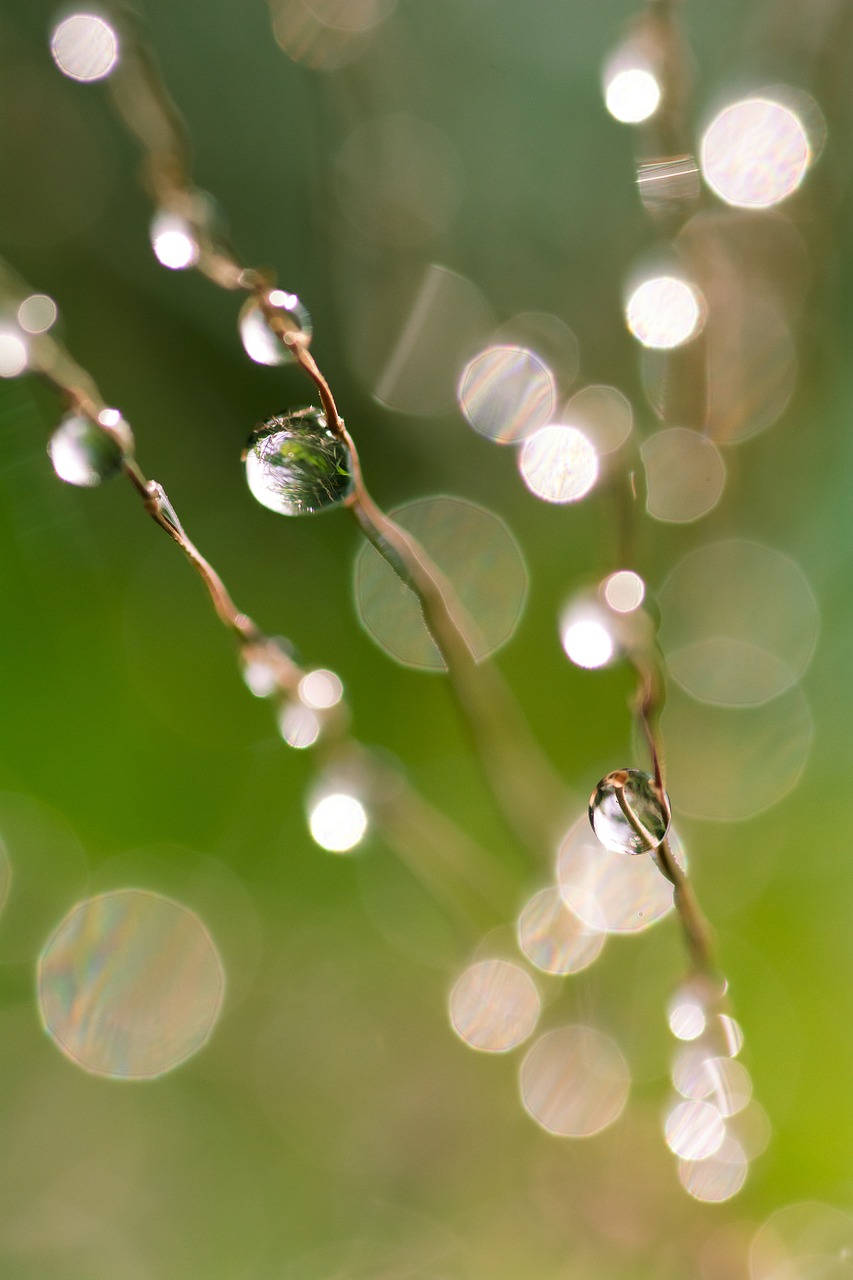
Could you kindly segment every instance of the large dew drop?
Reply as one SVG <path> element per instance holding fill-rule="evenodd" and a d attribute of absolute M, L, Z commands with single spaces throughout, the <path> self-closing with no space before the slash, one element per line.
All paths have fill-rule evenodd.
<path fill-rule="evenodd" d="M 669 804 L 657 794 L 653 780 L 649 775 L 637 770 L 621 769 L 607 774 L 598 784 L 590 798 L 589 811 L 590 822 L 597 837 L 606 848 L 618 853 L 641 854 L 650 852 L 658 847 L 665 838 L 670 822 Z"/>
<path fill-rule="evenodd" d="M 121 472 L 124 457 L 123 451 L 117 435 L 102 428 L 84 416 L 72 413 L 65 416 L 50 440 L 48 450 L 55 472 L 64 482 L 83 487 L 94 487 Z"/>
<path fill-rule="evenodd" d="M 291 516 L 311 514 L 340 505 L 350 496 L 354 488 L 352 458 L 348 446 L 329 429 L 324 414 L 318 408 L 305 408 L 287 414 L 270 418 L 256 431 L 244 456 L 248 485 L 253 495 L 262 505 L 275 512 Z"/>

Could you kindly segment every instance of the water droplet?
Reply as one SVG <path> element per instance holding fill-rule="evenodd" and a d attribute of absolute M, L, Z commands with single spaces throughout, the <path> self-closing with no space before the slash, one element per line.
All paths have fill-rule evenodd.
<path fill-rule="evenodd" d="M 48 450 L 56 474 L 65 482 L 81 487 L 93 487 L 118 474 L 121 469 L 124 455 L 116 437 L 110 432 L 101 428 L 83 415 L 69 414 L 62 421 L 50 440 Z"/>
<path fill-rule="evenodd" d="M 160 264 L 172 270 L 182 270 L 194 266 L 199 256 L 199 247 L 196 231 L 190 220 L 178 214 L 167 211 L 157 211 L 152 220 L 149 233 L 153 251 Z"/>
<path fill-rule="evenodd" d="M 250 298 L 241 310 L 238 322 L 240 336 L 244 349 L 251 359 L 257 363 L 270 366 L 277 366 L 293 363 L 296 357 L 273 327 L 256 298 Z M 310 338 L 313 331 L 309 314 L 296 295 L 279 289 L 275 289 L 270 292 L 268 299 L 286 332 L 302 333 Z"/>
<path fill-rule="evenodd" d="M 270 418 L 255 433 L 245 456 L 247 482 L 254 497 L 264 506 L 277 513 L 293 516 L 310 514 L 341 505 L 353 491 L 352 460 L 348 446 L 328 428 L 325 415 L 317 408 L 305 408 L 287 414 Z"/>
<path fill-rule="evenodd" d="M 337 705 L 343 696 L 343 686 L 341 680 L 334 671 L 323 669 L 316 669 L 305 674 L 298 685 L 299 697 L 306 706 L 318 710 L 325 710 Z"/>
<path fill-rule="evenodd" d="M 632 854 L 643 854 L 657 848 L 666 836 L 671 821 L 668 800 L 659 796 L 651 776 L 638 770 L 620 769 L 607 774 L 598 784 L 590 798 L 589 815 L 593 831 L 604 846 L 614 852 Z"/>

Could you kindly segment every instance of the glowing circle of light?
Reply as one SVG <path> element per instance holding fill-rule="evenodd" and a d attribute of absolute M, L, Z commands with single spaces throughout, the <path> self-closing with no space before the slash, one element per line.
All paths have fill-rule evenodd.
<path fill-rule="evenodd" d="M 630 1086 L 630 1074 L 627 1063 L 615 1042 L 595 1028 L 582 1025 L 569 1025 L 547 1032 L 537 1040 L 524 1059 L 520 1074 L 521 1096 L 526 1110 L 538 1124 L 549 1132 L 564 1137 L 587 1137 L 602 1131 L 617 1120 L 625 1106 Z"/>
<path fill-rule="evenodd" d="M 316 669 L 308 673 L 300 680 L 298 688 L 299 696 L 303 703 L 310 708 L 322 710 L 331 708 L 339 703 L 343 694 L 343 684 L 335 672 L 327 669 Z"/>
<path fill-rule="evenodd" d="M 631 613 L 641 605 L 645 596 L 645 584 L 642 578 L 635 572 L 631 570 L 622 570 L 612 573 L 602 584 L 604 597 L 610 608 L 619 613 Z"/>
<path fill-rule="evenodd" d="M 339 792 L 326 795 L 315 803 L 310 812 L 309 821 L 310 832 L 316 843 L 329 852 L 344 853 L 351 851 L 362 841 L 368 829 L 368 818 L 364 806 L 358 798 L 350 794 Z"/>
<path fill-rule="evenodd" d="M 636 124 L 648 119 L 656 112 L 661 100 L 661 87 L 653 73 L 644 67 L 622 67 L 605 77 L 605 103 L 608 111 L 619 123 Z"/>
<path fill-rule="evenodd" d="M 556 403 L 556 386 L 553 374 L 540 357 L 525 348 L 509 345 L 493 345 L 480 352 L 466 365 L 459 382 L 457 394 L 459 405 L 470 426 L 480 434 L 500 444 L 518 443 L 543 427 L 552 417 Z"/>
<path fill-rule="evenodd" d="M 88 1073 L 120 1079 L 147 1079 L 165 1074 L 192 1056 L 206 1043 L 220 1015 L 226 982 L 220 956 L 201 920 L 188 908 L 160 894 L 128 887 L 80 902 L 62 921 L 42 951 L 38 966 L 38 1001 L 44 1027 L 63 1054 Z"/>
<path fill-rule="evenodd" d="M 199 257 L 199 246 L 191 225 L 187 220 L 177 215 L 165 212 L 159 212 L 153 217 L 150 229 L 150 238 L 153 251 L 158 261 L 170 270 L 183 270 L 194 266 Z"/>
<path fill-rule="evenodd" d="M 543 972 L 554 974 L 577 973 L 587 968 L 599 957 L 607 935 L 599 929 L 591 929 L 569 906 L 557 888 L 546 888 L 534 895 L 524 907 L 519 917 L 517 929 L 520 947 L 530 961 Z"/>
<path fill-rule="evenodd" d="M 800 185 L 812 161 L 812 152 L 806 127 L 795 112 L 788 107 L 771 99 L 758 96 L 745 99 L 729 105 L 717 115 L 706 130 L 701 142 L 700 163 L 705 181 L 724 203 L 743 208 L 766 208 L 776 205 L 791 195 Z"/>
<path fill-rule="evenodd" d="M 675 1155 L 690 1161 L 705 1160 L 719 1150 L 726 1136 L 725 1124 L 719 1110 L 710 1103 L 702 1100 L 689 1100 L 677 1103 L 666 1117 L 664 1132 L 666 1144 Z"/>
<path fill-rule="evenodd" d="M 47 295 L 35 294 L 29 296 L 20 303 L 17 315 L 18 322 L 23 330 L 31 334 L 40 334 L 48 331 L 56 321 L 58 314 L 56 303 Z"/>
<path fill-rule="evenodd" d="M 13 378 L 24 372 L 27 368 L 29 356 L 26 342 L 21 335 L 10 330 L 0 331 L 0 378 Z"/>
<path fill-rule="evenodd" d="M 285 742 L 294 749 L 302 750 L 311 747 L 319 738 L 321 727 L 320 721 L 314 710 L 299 702 L 292 702 L 285 706 L 279 718 L 279 731 Z"/>
<path fill-rule="evenodd" d="M 569 617 L 561 628 L 561 641 L 565 653 L 574 664 L 586 669 L 596 669 L 604 667 L 611 661 L 615 652 L 614 639 L 603 622 L 593 617 L 573 618 Z"/>
<path fill-rule="evenodd" d="M 512 1050 L 529 1037 L 538 1022 L 541 1005 L 539 994 L 529 974 L 519 966 L 509 961 L 490 959 L 472 965 L 463 972 L 452 989 L 449 1002 L 450 1021 L 456 1033 L 469 1047 L 484 1052 L 503 1053 Z"/>
<path fill-rule="evenodd" d="M 591 491 L 598 477 L 598 459 L 593 445 L 579 429 L 571 426 L 549 425 L 540 429 L 527 439 L 520 454 L 519 467 L 522 478 L 528 489 L 538 497 L 551 503 L 562 504 L 578 501 Z"/>
<path fill-rule="evenodd" d="M 700 1161 L 680 1160 L 678 1168 L 678 1175 L 681 1185 L 693 1198 L 703 1203 L 722 1203 L 734 1197 L 741 1189 L 746 1181 L 749 1165 L 747 1157 L 741 1145 L 733 1138 L 727 1137 L 714 1155 Z"/>
<path fill-rule="evenodd" d="M 52 56 L 61 72 L 70 78 L 82 82 L 95 82 L 108 76 L 115 68 L 119 55 L 119 42 L 115 30 L 99 16 L 87 13 L 75 13 L 58 24 L 53 32 L 50 44 Z"/>
<path fill-rule="evenodd" d="M 642 345 L 649 348 L 668 350 L 683 345 L 698 334 L 704 321 L 705 304 L 701 294 L 695 286 L 678 277 L 663 275 L 645 280 L 633 290 L 626 304 L 626 321 L 629 329 Z"/>

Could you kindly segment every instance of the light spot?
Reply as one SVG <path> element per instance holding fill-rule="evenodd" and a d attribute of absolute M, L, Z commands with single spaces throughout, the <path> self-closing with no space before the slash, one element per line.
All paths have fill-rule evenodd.
<path fill-rule="evenodd" d="M 664 1132 L 666 1144 L 674 1154 L 685 1160 L 694 1161 L 707 1159 L 720 1149 L 726 1136 L 725 1125 L 718 1109 L 710 1103 L 702 1100 L 690 1100 L 677 1103 L 666 1117 Z"/>
<path fill-rule="evenodd" d="M 595 1028 L 579 1025 L 570 1025 L 548 1032 L 539 1038 L 525 1057 L 520 1074 L 522 1100 L 526 1109 L 536 1122 L 549 1132 L 565 1137 L 585 1137 L 599 1132 L 614 1122 L 624 1109 L 630 1086 L 630 1074 L 626 1061 L 614 1041 Z"/>
<path fill-rule="evenodd" d="M 738 707 L 759 706 L 777 697 L 799 682 L 811 662 L 817 643 L 820 619 L 814 591 L 798 563 L 776 549 L 744 539 L 729 539 L 695 548 L 677 564 L 657 594 L 661 613 L 660 643 L 667 660 L 669 675 L 693 698 L 720 706 Z"/>
<path fill-rule="evenodd" d="M 811 162 L 812 154 L 807 131 L 799 117 L 788 107 L 771 99 L 757 96 L 731 104 L 718 114 L 706 130 L 701 143 L 701 167 L 706 183 L 727 204 L 745 208 L 766 208 L 777 204 L 792 194 L 800 186 Z"/>
<path fill-rule="evenodd" d="M 81 82 L 94 82 L 107 77 L 116 66 L 119 54 L 119 42 L 115 30 L 99 16 L 86 13 L 76 13 L 61 21 L 54 30 L 51 39 L 51 51 L 58 68 L 68 77 Z"/>
<path fill-rule="evenodd" d="M 153 251 L 158 261 L 164 266 L 172 270 L 182 270 L 194 266 L 199 256 L 199 247 L 194 229 L 188 220 L 177 215 L 164 211 L 160 211 L 155 214 L 150 226 L 150 238 Z"/>
<path fill-rule="evenodd" d="M 358 798 L 348 793 L 336 792 L 324 796 L 314 804 L 310 812 L 309 825 L 312 837 L 323 848 L 330 852 L 345 853 L 355 848 L 365 836 L 368 826 L 368 817 L 364 806 Z"/>
<path fill-rule="evenodd" d="M 680 346 L 695 337 L 701 330 L 705 316 L 705 302 L 699 290 L 687 281 L 674 276 L 658 276 L 646 280 L 634 289 L 626 303 L 626 320 L 629 330 L 645 347 L 668 350 Z"/>
<path fill-rule="evenodd" d="M 540 998 L 531 977 L 517 965 L 504 960 L 492 959 L 472 965 L 462 973 L 451 991 L 449 1006 L 451 1024 L 456 1032 L 471 1048 L 488 1052 L 508 1052 L 528 1038 L 535 1028 L 540 1012 Z"/>
<path fill-rule="evenodd" d="M 632 570 L 621 570 L 615 572 L 605 579 L 602 585 L 603 594 L 608 605 L 616 612 L 622 614 L 633 612 L 641 605 L 645 596 L 645 584 L 642 578 Z"/>
<path fill-rule="evenodd" d="M 527 903 L 521 913 L 518 922 L 519 945 L 529 960 L 541 971 L 553 974 L 577 973 L 587 968 L 597 959 L 603 947 L 606 935 L 599 930 L 590 928 L 570 908 L 556 888 L 548 888 L 537 893 Z"/>
<path fill-rule="evenodd" d="M 564 417 L 579 428 L 591 443 L 598 457 L 614 452 L 627 440 L 633 428 L 634 417 L 631 405 L 622 392 L 611 386 L 594 384 L 583 388 L 572 396 L 565 407 Z"/>
<path fill-rule="evenodd" d="M 63 1053 L 84 1070 L 99 1075 L 123 1079 L 144 1079 L 165 1074 L 192 1056 L 206 1043 L 222 1010 L 225 980 L 219 955 L 203 923 L 191 910 L 156 893 L 130 887 L 85 900 L 71 910 L 44 947 L 38 966 L 38 1000 L 45 1029 Z"/>
<path fill-rule="evenodd" d="M 615 642 L 603 620 L 592 616 L 578 617 L 571 609 L 561 622 L 561 640 L 565 653 L 574 664 L 586 669 L 597 669 L 607 666 L 615 655 Z"/>
<path fill-rule="evenodd" d="M 641 123 L 654 115 L 661 101 L 661 87 L 651 70 L 642 66 L 623 67 L 605 72 L 605 101 L 607 109 L 617 121 L 628 124 Z"/>
<path fill-rule="evenodd" d="M 748 1160 L 740 1144 L 734 1139 L 727 1136 L 717 1151 L 712 1155 L 699 1161 L 681 1160 L 678 1167 L 678 1176 L 682 1186 L 695 1199 L 704 1203 L 722 1203 L 733 1198 L 743 1188 L 748 1172 Z"/>
<path fill-rule="evenodd" d="M 48 295 L 36 294 L 28 297 L 22 301 L 18 309 L 17 318 L 22 329 L 31 334 L 40 334 L 48 331 L 56 321 L 58 314 L 56 303 Z"/>
<path fill-rule="evenodd" d="M 523 614 L 529 575 L 514 536 L 500 517 L 484 508 L 458 498 L 440 496 L 412 501 L 390 513 L 399 525 L 413 535 L 447 581 L 445 596 L 450 611 L 478 661 L 501 648 L 513 635 Z M 372 639 L 395 661 L 418 669 L 444 670 L 445 663 L 427 628 L 417 598 L 373 547 L 365 544 L 355 562 L 354 591 L 359 619 Z"/>
<path fill-rule="evenodd" d="M 287 744 L 296 749 L 306 749 L 314 745 L 320 735 L 321 723 L 315 711 L 300 702 L 288 702 L 279 716 L 279 730 L 282 737 Z"/>
<path fill-rule="evenodd" d="M 585 813 L 567 833 L 558 855 L 558 881 L 561 894 L 570 907 L 590 928 L 615 933 L 632 933 L 646 930 L 673 911 L 673 888 L 650 857 L 629 857 L 604 847 L 592 831 L 588 817 Z M 668 836 L 671 851 L 679 865 L 684 865 L 684 855 L 676 831 L 671 827 Z"/>
<path fill-rule="evenodd" d="M 334 671 L 323 669 L 316 669 L 306 674 L 301 680 L 298 688 L 299 696 L 305 705 L 314 709 L 325 710 L 337 705 L 341 700 L 343 693 L 343 686 L 341 680 Z"/>
<path fill-rule="evenodd" d="M 500 444 L 518 443 L 537 431 L 552 419 L 556 404 L 556 384 L 552 373 L 539 356 L 521 346 L 489 346 L 466 365 L 459 382 L 458 397 L 460 407 L 470 425 L 480 434 Z"/>
<path fill-rule="evenodd" d="M 572 426 L 550 425 L 540 429 L 527 439 L 519 456 L 519 466 L 523 481 L 532 493 L 548 502 L 562 504 L 577 501 L 590 492 L 598 476 L 598 460 L 592 444 L 580 430 Z"/>
<path fill-rule="evenodd" d="M 28 363 L 28 352 L 27 345 L 22 335 L 10 330 L 0 330 L 0 378 L 12 378 L 18 376 L 26 370 Z"/>
<path fill-rule="evenodd" d="M 721 454 L 713 442 L 701 433 L 683 427 L 672 427 L 653 433 L 642 445 L 641 454 L 646 476 L 646 508 L 649 514 L 662 522 L 677 523 L 692 523 L 710 512 L 719 502 L 725 486 L 726 470 Z"/>

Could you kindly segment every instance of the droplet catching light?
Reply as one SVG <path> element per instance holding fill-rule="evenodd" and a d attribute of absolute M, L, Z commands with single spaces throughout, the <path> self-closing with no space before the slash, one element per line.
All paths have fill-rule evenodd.
<path fill-rule="evenodd" d="M 660 846 L 670 826 L 670 810 L 666 798 L 660 796 L 650 775 L 638 770 L 620 769 L 607 774 L 600 780 L 592 794 L 589 804 L 589 818 L 594 832 L 603 845 L 612 852 L 636 855 L 650 852 Z"/>
<path fill-rule="evenodd" d="M 268 419 L 254 434 L 245 455 L 246 475 L 250 490 L 258 502 L 276 513 L 292 516 L 311 514 L 340 505 L 351 495 L 354 486 L 352 458 L 347 444 L 328 428 L 326 418 L 318 408 L 306 408 Z"/>
<path fill-rule="evenodd" d="M 549 425 L 540 429 L 527 439 L 519 457 L 519 467 L 522 478 L 530 491 L 543 500 L 557 504 L 576 502 L 590 492 L 598 476 L 598 460 L 594 447 L 583 433 L 573 426 Z"/>
<path fill-rule="evenodd" d="M 605 101 L 607 109 L 618 122 L 629 124 L 638 124 L 650 118 L 657 110 L 662 97 L 660 84 L 651 70 L 643 66 L 625 66 L 621 58 L 607 66 L 604 77 Z"/>
<path fill-rule="evenodd" d="M 116 32 L 102 17 L 87 13 L 75 13 L 61 21 L 53 31 L 50 44 L 52 56 L 61 72 L 70 78 L 82 82 L 94 82 L 106 77 L 115 69 L 119 54 L 119 44 Z"/>
<path fill-rule="evenodd" d="M 94 487 L 120 473 L 125 456 L 115 433 L 101 428 L 85 416 L 72 413 L 66 416 L 51 437 L 48 447 L 50 458 L 57 476 L 67 483 L 82 487 Z"/>
<path fill-rule="evenodd" d="M 172 270 L 183 270 L 194 266 L 199 257 L 199 246 L 194 227 L 188 219 L 167 211 L 159 211 L 153 217 L 150 228 L 150 238 L 153 251 L 158 261 L 164 266 Z"/>
<path fill-rule="evenodd" d="M 646 280 L 633 290 L 626 305 L 626 322 L 631 333 L 646 347 L 658 349 L 670 349 L 680 346 L 698 334 L 704 321 L 705 305 L 701 294 L 695 286 L 676 276 L 658 276 Z"/>
<path fill-rule="evenodd" d="M 717 115 L 704 134 L 701 146 L 701 169 L 706 182 L 721 199 L 731 205 L 744 208 L 765 208 L 773 206 L 790 196 L 800 185 L 813 158 L 807 130 L 799 116 L 788 107 L 769 98 L 757 96 L 731 104 Z"/>
<path fill-rule="evenodd" d="M 312 837 L 325 850 L 335 853 L 346 853 L 355 848 L 365 836 L 368 826 L 368 817 L 364 806 L 358 798 L 350 794 L 337 792 L 325 795 L 314 804 L 310 812 L 309 825 Z"/>
<path fill-rule="evenodd" d="M 254 362 L 268 366 L 280 366 L 295 362 L 295 355 L 272 325 L 257 299 L 250 297 L 241 310 L 238 322 L 239 333 L 245 352 Z M 310 338 L 313 330 L 310 315 L 297 296 L 275 288 L 268 294 L 268 302 L 274 308 L 284 331 L 290 333 L 301 333 Z"/>
<path fill-rule="evenodd" d="M 559 628 L 561 641 L 565 653 L 574 664 L 586 669 L 597 669 L 608 665 L 615 655 L 616 649 L 615 639 L 608 626 L 604 610 L 588 602 L 572 601 L 561 615 Z"/>
<path fill-rule="evenodd" d="M 664 1129 L 666 1144 L 674 1154 L 685 1160 L 700 1161 L 709 1157 L 719 1150 L 726 1136 L 724 1121 L 717 1108 L 710 1103 L 702 1100 L 691 1100 L 678 1103 L 667 1116 Z"/>

